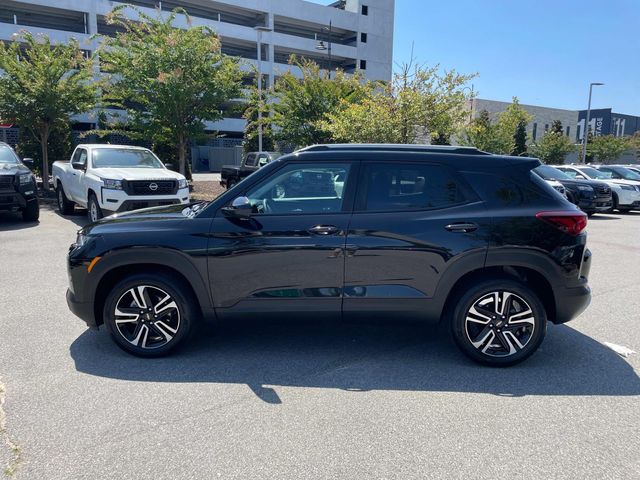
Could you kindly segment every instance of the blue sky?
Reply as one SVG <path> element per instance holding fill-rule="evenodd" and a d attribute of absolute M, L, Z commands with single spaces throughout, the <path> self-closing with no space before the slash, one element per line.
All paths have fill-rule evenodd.
<path fill-rule="evenodd" d="M 394 63 L 400 63 L 409 59 L 413 42 L 415 58 L 430 65 L 440 63 L 442 67 L 465 73 L 477 72 L 479 76 L 472 81 L 481 98 L 509 101 L 515 95 L 522 103 L 569 109 L 586 109 L 589 82 L 604 82 L 606 86 L 594 87 L 592 108 L 611 108 L 620 113 L 640 115 L 640 0 L 396 0 Z M 326 5 L 329 1 L 313 0 Z"/>

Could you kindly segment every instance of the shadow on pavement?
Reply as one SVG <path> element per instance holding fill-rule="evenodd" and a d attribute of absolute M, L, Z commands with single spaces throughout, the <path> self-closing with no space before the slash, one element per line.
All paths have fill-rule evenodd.
<path fill-rule="evenodd" d="M 22 216 L 21 212 L 14 212 L 0 211 L 0 231 L 6 231 L 19 230 L 31 228 L 39 226 L 39 221 L 33 222 L 26 222 L 22 220 Z"/>
<path fill-rule="evenodd" d="M 263 324 L 253 321 L 220 328 L 216 336 L 200 335 L 182 350 L 169 357 L 149 360 L 131 356 L 119 350 L 104 331 L 87 331 L 75 340 L 69 349 L 77 370 L 92 375 L 123 380 L 158 382 L 205 382 L 246 384 L 262 400 L 269 403 L 281 403 L 278 395 L 270 386 L 292 386 L 341 389 L 352 391 L 391 390 L 463 392 L 485 393 L 502 396 L 563 395 L 631 396 L 640 394 L 640 380 L 630 365 L 609 348 L 567 326 L 549 326 L 548 334 L 539 351 L 522 364 L 507 369 L 496 369 L 479 366 L 466 359 L 456 348 L 445 333 L 436 328 L 412 325 L 309 324 L 277 323 Z"/>
<path fill-rule="evenodd" d="M 73 222 L 75 224 L 79 227 L 83 227 L 89 223 L 87 216 L 87 210 L 76 207 L 73 213 L 68 215 L 62 215 L 55 206 L 51 205 L 47 205 L 43 208 L 45 208 L 51 211 L 62 219 Z"/>
<path fill-rule="evenodd" d="M 608 220 L 619 220 L 622 218 L 618 216 L 613 216 L 613 214 L 598 214 L 591 216 L 588 220 L 589 222 L 593 221 Z"/>

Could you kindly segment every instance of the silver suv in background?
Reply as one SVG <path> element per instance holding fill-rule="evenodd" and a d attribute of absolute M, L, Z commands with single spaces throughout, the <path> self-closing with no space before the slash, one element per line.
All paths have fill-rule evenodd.
<path fill-rule="evenodd" d="M 612 210 L 617 210 L 621 212 L 627 212 L 634 209 L 640 209 L 640 182 L 621 178 L 614 178 L 611 172 L 603 170 L 604 167 L 597 167 L 590 165 L 558 165 L 554 167 L 570 176 L 577 179 L 598 180 L 606 183 L 612 188 L 613 206 Z"/>

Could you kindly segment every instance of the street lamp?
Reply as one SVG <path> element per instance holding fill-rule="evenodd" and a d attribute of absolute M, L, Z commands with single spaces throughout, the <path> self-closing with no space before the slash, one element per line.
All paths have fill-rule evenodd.
<path fill-rule="evenodd" d="M 470 104 L 469 121 L 471 124 L 473 117 L 473 112 L 474 90 L 474 84 L 472 84 L 471 87 L 464 87 L 461 92 L 465 92 L 465 90 L 469 90 L 470 92 Z"/>
<path fill-rule="evenodd" d="M 330 21 L 328 27 L 322 27 L 322 30 L 328 32 L 328 40 L 326 45 L 323 39 L 319 41 L 316 46 L 316 50 L 323 51 L 328 51 L 328 55 L 329 69 L 328 67 L 329 74 L 329 78 L 331 78 L 332 62 L 332 21 Z"/>
<path fill-rule="evenodd" d="M 258 73 L 257 85 L 259 101 L 258 108 L 258 151 L 262 153 L 263 147 L 263 140 L 262 117 L 262 45 L 262 33 L 272 31 L 271 28 L 264 26 L 257 26 L 253 28 L 257 31 L 257 51 Z"/>
<path fill-rule="evenodd" d="M 588 132 L 590 119 L 590 115 L 592 94 L 592 90 L 593 86 L 601 86 L 605 83 L 593 82 L 590 83 L 588 103 L 588 107 L 586 116 L 585 127 L 583 133 L 582 152 L 581 159 L 581 163 L 585 164 L 586 160 L 586 156 L 588 137 Z"/>

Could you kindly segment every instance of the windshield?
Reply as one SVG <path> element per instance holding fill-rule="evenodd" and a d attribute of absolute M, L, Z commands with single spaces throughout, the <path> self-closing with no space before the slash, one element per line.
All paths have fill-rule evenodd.
<path fill-rule="evenodd" d="M 6 146 L 0 146 L 0 164 L 18 164 L 18 159 L 14 153 L 12 149 Z"/>
<path fill-rule="evenodd" d="M 580 170 L 593 179 L 611 179 L 612 175 L 611 172 L 605 172 L 589 167 L 583 167 L 585 168 L 580 168 Z"/>
<path fill-rule="evenodd" d="M 92 159 L 94 168 L 103 168 L 107 167 L 118 168 L 164 168 L 164 166 L 149 150 L 130 149 L 98 148 L 93 150 L 93 155 Z"/>
<path fill-rule="evenodd" d="M 533 170 L 546 180 L 553 180 L 562 179 L 566 180 L 571 178 L 567 174 L 555 168 L 550 166 L 544 165 L 537 167 Z"/>
<path fill-rule="evenodd" d="M 626 180 L 640 181 L 640 174 L 626 168 L 617 168 L 615 171 Z"/>

